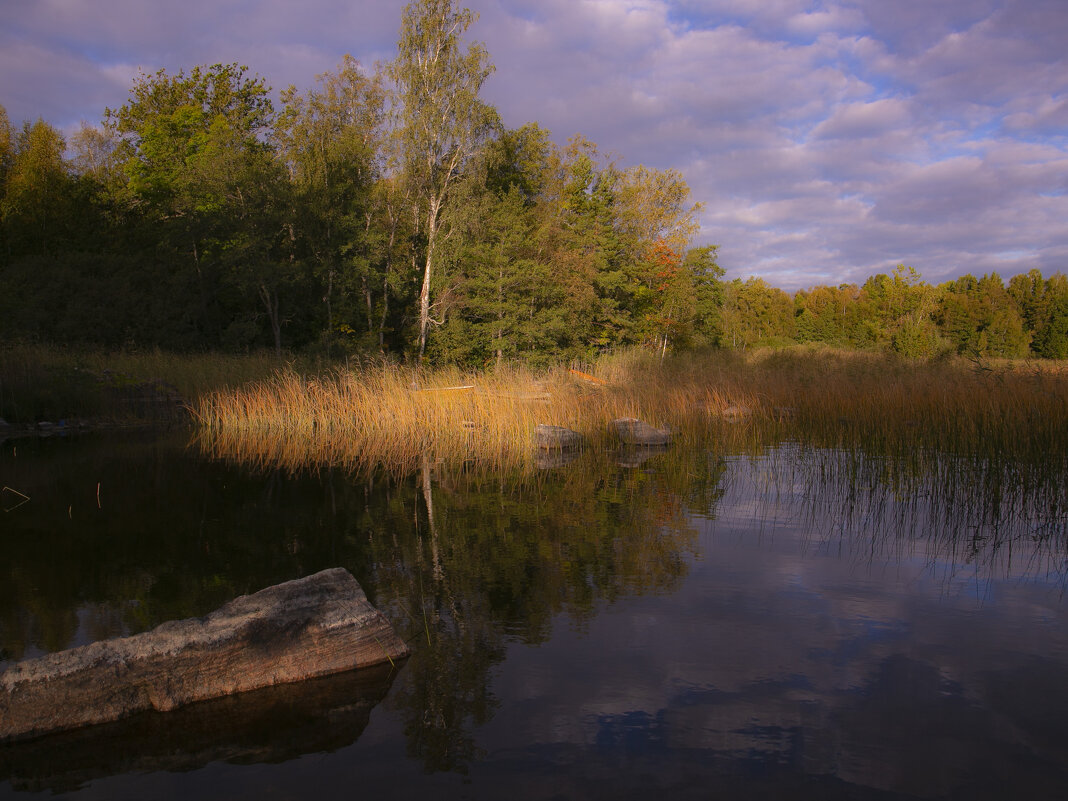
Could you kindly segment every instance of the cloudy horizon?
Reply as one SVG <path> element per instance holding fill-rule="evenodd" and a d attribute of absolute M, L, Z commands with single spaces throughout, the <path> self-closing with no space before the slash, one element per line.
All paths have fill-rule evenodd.
<path fill-rule="evenodd" d="M 496 69 L 483 91 L 509 128 L 537 121 L 560 143 L 581 133 L 622 164 L 679 170 L 704 208 L 696 244 L 717 244 L 728 277 L 758 276 L 786 290 L 854 282 L 908 263 L 933 284 L 965 273 L 1010 276 L 1038 267 L 1045 275 L 1068 270 L 1068 9 L 1063 0 L 896 0 L 554 0 L 467 0 L 480 17 L 469 33 L 486 44 Z M 81 122 L 98 123 L 107 107 L 122 106 L 139 71 L 188 69 L 199 64 L 242 62 L 274 87 L 307 87 L 349 53 L 368 66 L 393 56 L 404 0 L 323 0 L 169 4 L 119 0 L 102 7 L 87 0 L 13 0 L 0 9 L 0 100 L 14 125 L 40 117 L 70 134 Z"/>

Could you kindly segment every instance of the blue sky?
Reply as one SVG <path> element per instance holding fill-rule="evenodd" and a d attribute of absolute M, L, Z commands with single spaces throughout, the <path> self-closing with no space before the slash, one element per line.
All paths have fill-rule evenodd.
<path fill-rule="evenodd" d="M 561 142 L 580 132 L 623 164 L 679 169 L 704 207 L 697 244 L 717 244 L 729 277 L 759 276 L 784 289 L 856 281 L 906 262 L 931 281 L 997 270 L 1004 278 L 1037 266 L 1045 274 L 1068 271 L 1068 5 L 1064 0 L 469 0 L 466 5 L 481 14 L 471 33 L 486 44 L 497 69 L 484 92 L 511 128 L 537 120 Z M 392 57 L 404 0 L 184 0 L 180 3 L 139 0 L 0 0 L 0 99 L 14 124 L 39 116 L 69 132 L 124 102 L 136 72 L 236 61 L 247 65 L 277 89 L 292 84 L 305 88 L 349 52 L 366 65 Z"/>

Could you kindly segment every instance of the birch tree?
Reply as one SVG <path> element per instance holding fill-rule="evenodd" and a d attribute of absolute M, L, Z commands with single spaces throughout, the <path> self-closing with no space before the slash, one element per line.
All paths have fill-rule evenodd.
<path fill-rule="evenodd" d="M 486 48 L 480 43 L 463 44 L 463 36 L 477 17 L 469 9 L 455 9 L 452 0 L 413 0 L 403 11 L 397 58 L 392 65 L 392 75 L 396 84 L 400 109 L 400 138 L 403 166 L 412 186 L 418 213 L 425 224 L 426 249 L 419 302 L 419 358 L 423 358 L 431 316 L 431 294 L 437 251 L 442 233 L 441 212 L 454 181 L 496 118 L 494 110 L 479 99 L 480 88 L 493 69 Z"/>

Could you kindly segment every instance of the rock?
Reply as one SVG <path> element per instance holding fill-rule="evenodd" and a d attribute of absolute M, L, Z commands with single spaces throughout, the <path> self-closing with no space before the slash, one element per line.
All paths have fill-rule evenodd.
<path fill-rule="evenodd" d="M 736 422 L 748 418 L 751 414 L 751 409 L 745 405 L 733 404 L 726 407 L 721 414 L 724 420 L 731 422 Z"/>
<path fill-rule="evenodd" d="M 575 431 L 561 426 L 537 424 L 535 428 L 535 439 L 538 448 L 548 450 L 563 450 L 578 447 L 582 444 L 582 435 Z"/>
<path fill-rule="evenodd" d="M 144 710 L 168 711 L 189 703 L 332 674 L 391 661 L 408 655 L 408 649 L 382 614 L 371 605 L 356 580 L 344 569 L 336 568 L 237 598 L 205 617 L 168 622 L 151 631 L 130 637 L 105 641 L 17 663 L 0 674 L 0 742 L 117 720 Z"/>
<path fill-rule="evenodd" d="M 668 445 L 671 440 L 671 433 L 669 429 L 663 428 L 657 428 L 645 422 L 635 418 L 622 418 L 614 421 L 614 425 L 619 436 L 623 443 L 627 445 Z"/>

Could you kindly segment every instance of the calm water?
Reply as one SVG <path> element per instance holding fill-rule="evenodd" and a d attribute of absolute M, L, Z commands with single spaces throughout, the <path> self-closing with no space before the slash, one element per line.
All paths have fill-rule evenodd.
<path fill-rule="evenodd" d="M 237 595 L 333 566 L 349 568 L 414 649 L 404 665 L 263 692 L 0 749 L 0 798 L 157 799 L 348 798 L 626 798 L 1062 798 L 1068 783 L 1068 510 L 1062 461 L 1043 472 L 946 456 L 904 460 L 786 444 L 625 455 L 592 453 L 530 474 L 453 470 L 428 459 L 417 475 L 361 477 L 328 467 L 291 474 L 211 459 L 180 434 L 7 441 L 0 446 L 0 483 L 31 498 L 4 491 L 0 516 L 0 665 L 206 612 Z"/>

